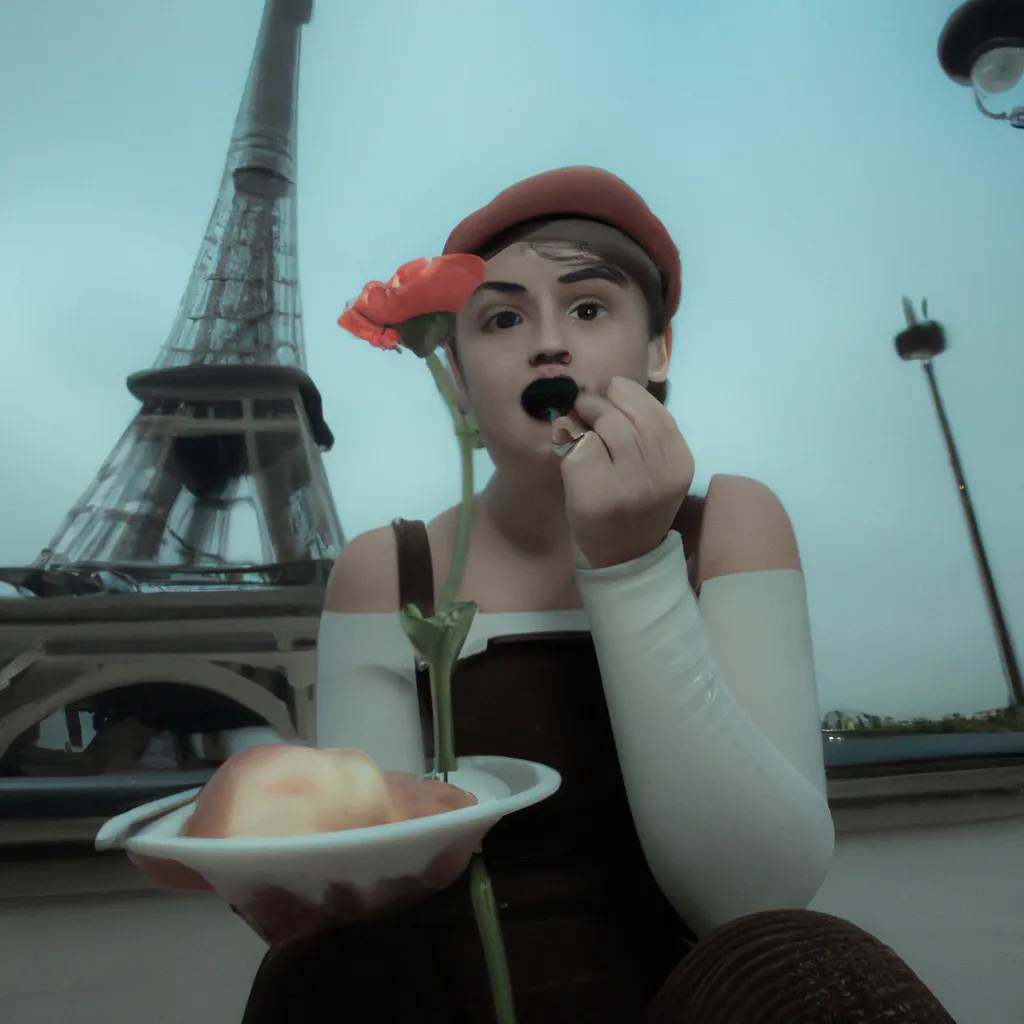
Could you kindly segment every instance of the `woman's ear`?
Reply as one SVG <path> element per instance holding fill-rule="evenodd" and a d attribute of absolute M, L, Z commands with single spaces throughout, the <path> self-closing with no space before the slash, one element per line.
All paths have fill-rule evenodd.
<path fill-rule="evenodd" d="M 648 379 L 655 383 L 664 383 L 668 378 L 672 347 L 672 336 L 671 325 L 669 325 L 664 333 L 651 339 L 648 345 Z"/>

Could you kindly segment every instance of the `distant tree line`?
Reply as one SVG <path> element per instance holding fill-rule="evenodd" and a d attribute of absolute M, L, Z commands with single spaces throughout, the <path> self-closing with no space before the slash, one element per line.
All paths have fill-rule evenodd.
<path fill-rule="evenodd" d="M 958 733 L 1024 732 L 1024 707 L 1009 707 L 972 715 L 954 714 L 935 719 L 915 718 L 904 721 L 897 721 L 890 717 L 867 714 L 861 712 L 837 710 L 828 712 L 822 720 L 823 732 L 856 731 L 880 733 L 887 735 Z"/>

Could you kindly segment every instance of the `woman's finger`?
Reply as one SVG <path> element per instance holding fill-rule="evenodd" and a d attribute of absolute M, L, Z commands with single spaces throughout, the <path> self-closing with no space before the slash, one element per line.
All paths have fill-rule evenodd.
<path fill-rule="evenodd" d="M 588 427 L 574 411 L 570 411 L 567 415 L 559 417 L 552 422 L 552 441 L 556 444 L 563 444 L 575 439 L 588 430 Z"/>
<path fill-rule="evenodd" d="M 617 377 L 609 388 L 609 396 L 633 423 L 652 471 L 661 471 L 664 467 L 692 460 L 689 449 L 672 414 L 646 390 L 630 380 Z"/>
<path fill-rule="evenodd" d="M 613 404 L 631 421 L 636 429 L 641 432 L 656 431 L 665 427 L 667 421 L 674 422 L 664 405 L 651 395 L 647 388 L 628 378 L 615 377 L 608 386 L 606 397 Z"/>
<path fill-rule="evenodd" d="M 637 450 L 639 442 L 635 427 L 629 418 L 609 399 L 592 392 L 583 392 L 577 399 L 575 410 L 583 421 L 588 424 L 604 443 L 613 461 L 624 458 Z"/>

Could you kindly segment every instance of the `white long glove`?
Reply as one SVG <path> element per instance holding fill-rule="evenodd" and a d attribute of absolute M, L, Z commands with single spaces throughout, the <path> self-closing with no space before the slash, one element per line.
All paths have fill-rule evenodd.
<path fill-rule="evenodd" d="M 577 578 L 597 652 L 624 779 L 639 837 L 655 878 L 679 914 L 700 935 L 734 918 L 763 909 L 806 908 L 824 880 L 834 847 L 834 829 L 826 797 L 818 708 L 803 575 L 794 569 L 714 578 L 702 586 L 700 608 L 689 584 L 681 539 L 674 530 L 656 550 L 633 562 L 601 569 L 588 568 L 577 552 Z"/>

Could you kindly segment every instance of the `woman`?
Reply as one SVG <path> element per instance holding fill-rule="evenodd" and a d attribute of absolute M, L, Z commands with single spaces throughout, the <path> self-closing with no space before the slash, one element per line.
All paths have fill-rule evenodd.
<path fill-rule="evenodd" d="M 564 783 L 554 798 L 502 821 L 483 846 L 498 900 L 520 1024 L 624 1022 L 949 1021 L 919 980 L 889 951 L 851 925 L 804 910 L 825 878 L 835 840 L 827 801 L 806 600 L 796 543 L 785 511 L 770 490 L 750 478 L 713 476 L 705 497 L 690 495 L 694 465 L 687 443 L 664 405 L 681 274 L 678 252 L 664 227 L 626 183 L 596 168 L 568 168 L 520 182 L 456 227 L 444 250 L 484 256 L 488 278 L 458 315 L 449 355 L 454 380 L 496 467 L 476 502 L 471 549 L 459 597 L 481 608 L 454 681 L 455 730 L 460 754 L 497 754 L 539 761 L 559 769 Z M 339 557 L 329 587 L 318 647 L 318 745 L 366 750 L 384 769 L 424 772 L 423 691 L 395 613 L 410 600 L 429 613 L 451 557 L 457 508 L 426 524 L 398 521 L 355 538 Z M 281 1024 L 337 1015 L 366 1003 L 375 1021 L 493 1021 L 489 989 L 463 875 L 410 908 L 281 943 L 270 952 L 254 984 L 245 1021 Z M 581 386 L 574 412 L 553 424 L 531 417 L 520 398 L 532 380 L 568 374 Z M 561 459 L 552 445 L 582 435 L 583 439 Z"/>

